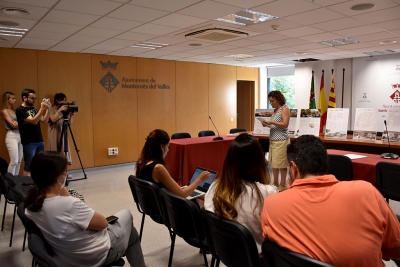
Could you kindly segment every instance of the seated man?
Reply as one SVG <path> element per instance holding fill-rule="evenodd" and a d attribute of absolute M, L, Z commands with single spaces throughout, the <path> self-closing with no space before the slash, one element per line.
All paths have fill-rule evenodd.
<path fill-rule="evenodd" d="M 327 151 L 323 142 L 317 137 L 305 135 L 293 141 L 287 148 L 287 155 L 289 163 L 290 189 L 278 194 L 272 195 L 265 199 L 262 215 L 263 236 L 291 251 L 311 257 L 336 266 L 358 266 L 383 266 L 382 257 L 400 259 L 400 228 L 399 223 L 394 213 L 379 192 L 370 183 L 363 181 L 340 182 L 332 175 L 327 175 L 328 165 Z"/>

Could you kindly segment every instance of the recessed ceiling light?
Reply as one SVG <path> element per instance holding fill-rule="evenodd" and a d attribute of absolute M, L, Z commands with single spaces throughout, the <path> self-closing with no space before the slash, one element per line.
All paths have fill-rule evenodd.
<path fill-rule="evenodd" d="M 352 44 L 360 43 L 360 41 L 349 37 L 344 37 L 346 38 L 341 38 L 337 39 L 327 40 L 319 42 L 320 44 L 329 46 L 333 47 L 334 46 L 339 46 L 343 45 Z"/>
<path fill-rule="evenodd" d="M 253 58 L 254 57 L 253 55 L 241 54 L 237 54 L 235 55 L 226 56 L 224 57 L 239 59 L 249 58 Z"/>
<path fill-rule="evenodd" d="M 21 37 L 25 35 L 28 30 L 29 29 L 16 28 L 8 27 L 4 27 L 0 26 L 0 35 L 7 36 Z"/>
<path fill-rule="evenodd" d="M 298 55 L 304 55 L 308 53 L 304 52 L 296 52 L 293 54 Z"/>
<path fill-rule="evenodd" d="M 278 18 L 278 17 L 271 15 L 246 9 L 246 10 L 241 11 L 234 14 L 230 14 L 226 16 L 219 18 L 215 19 L 215 20 L 227 23 L 229 23 L 242 26 L 250 25 L 263 22 L 270 20 L 272 20 Z"/>
<path fill-rule="evenodd" d="M 168 44 L 159 43 L 153 42 L 141 42 L 143 43 L 139 43 L 132 46 L 130 46 L 134 48 L 151 49 L 155 49 L 164 47 L 170 45 Z"/>
<path fill-rule="evenodd" d="M 21 8 L 11 7 L 6 7 L 1 9 L 2 12 L 8 15 L 16 16 L 25 15 L 29 15 L 32 13 L 29 10 Z"/>
<path fill-rule="evenodd" d="M 378 55 L 382 55 L 389 54 L 397 53 L 397 51 L 393 50 L 385 49 L 387 50 L 376 51 L 364 52 L 364 54 L 366 54 L 370 56 Z"/>
<path fill-rule="evenodd" d="M 16 22 L 10 21 L 0 21 L 0 25 L 7 26 L 19 26 L 20 24 Z"/>
<path fill-rule="evenodd" d="M 383 44 L 393 44 L 397 42 L 398 41 L 392 40 L 388 40 L 390 41 L 382 41 L 380 42 L 381 46 Z"/>
<path fill-rule="evenodd" d="M 364 3 L 362 4 L 358 4 L 351 7 L 352 10 L 358 11 L 367 10 L 372 8 L 376 5 L 374 4 L 368 3 Z"/>
<path fill-rule="evenodd" d="M 202 44 L 198 43 L 190 43 L 189 46 L 194 46 L 195 47 L 202 46 Z"/>

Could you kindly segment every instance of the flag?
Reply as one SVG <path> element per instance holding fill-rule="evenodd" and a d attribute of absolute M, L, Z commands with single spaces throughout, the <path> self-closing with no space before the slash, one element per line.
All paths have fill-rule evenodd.
<path fill-rule="evenodd" d="M 310 92 L 309 107 L 311 109 L 316 109 L 315 97 L 314 90 L 314 71 L 312 71 L 312 75 L 311 86 Z"/>
<path fill-rule="evenodd" d="M 333 71 L 332 69 L 332 79 L 330 92 L 329 97 L 328 108 L 336 108 L 336 100 L 335 87 Z"/>
<path fill-rule="evenodd" d="M 322 74 L 320 88 L 319 100 L 318 107 L 321 111 L 321 115 L 320 128 L 319 132 L 320 134 L 324 133 L 324 127 L 326 126 L 327 110 L 326 102 L 325 97 L 326 99 L 324 88 L 324 71 L 322 71 Z"/>

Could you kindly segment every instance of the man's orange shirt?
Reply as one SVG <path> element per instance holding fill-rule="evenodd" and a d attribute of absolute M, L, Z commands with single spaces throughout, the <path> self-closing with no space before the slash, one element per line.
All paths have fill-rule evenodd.
<path fill-rule="evenodd" d="M 265 199 L 262 215 L 263 236 L 291 251 L 299 253 L 341 267 L 355 266 L 360 267 L 383 266 L 381 247 L 391 248 L 400 246 L 400 226 L 397 218 L 382 196 L 369 182 L 361 181 L 339 182 L 333 175 L 301 179 L 296 179 L 290 189 L 278 194 L 272 195 Z"/>

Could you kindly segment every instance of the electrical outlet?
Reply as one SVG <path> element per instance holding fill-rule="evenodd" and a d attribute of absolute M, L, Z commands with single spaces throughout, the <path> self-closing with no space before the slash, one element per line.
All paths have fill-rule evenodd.
<path fill-rule="evenodd" d="M 108 148 L 108 154 L 109 156 L 118 155 L 118 148 L 116 147 L 112 148 Z"/>

